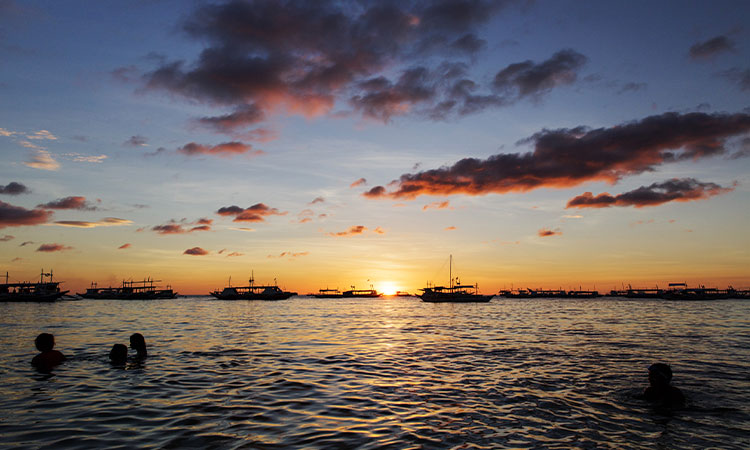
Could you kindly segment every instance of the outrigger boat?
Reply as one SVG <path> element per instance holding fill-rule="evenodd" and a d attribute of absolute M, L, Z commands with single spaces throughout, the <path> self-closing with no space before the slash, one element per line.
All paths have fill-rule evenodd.
<path fill-rule="evenodd" d="M 127 281 L 123 280 L 121 287 L 113 287 L 99 288 L 95 282 L 92 282 L 91 287 L 87 289 L 85 293 L 78 293 L 79 296 L 88 299 L 105 299 L 138 300 L 167 299 L 176 298 L 178 294 L 173 291 L 169 285 L 166 289 L 159 289 L 153 284 L 162 280 L 154 280 L 149 278 L 141 281 Z"/>
<path fill-rule="evenodd" d="M 337 289 L 320 289 L 317 294 L 309 294 L 312 296 L 316 298 L 342 298 L 343 294 Z"/>
<path fill-rule="evenodd" d="M 209 293 L 218 299 L 225 300 L 284 300 L 296 295 L 298 293 L 284 291 L 276 285 L 254 285 L 254 275 L 251 275 L 248 286 L 231 286 L 231 276 L 229 282 L 229 286 L 225 287 L 222 291 L 216 290 Z"/>
<path fill-rule="evenodd" d="M 424 302 L 439 303 L 448 302 L 459 303 L 482 302 L 482 303 L 489 302 L 493 297 L 493 295 L 482 295 L 478 293 L 478 285 L 461 285 L 457 278 L 455 285 L 452 275 L 452 256 L 451 254 L 449 268 L 449 286 L 431 286 L 421 289 L 424 292 L 419 296 Z"/>
<path fill-rule="evenodd" d="M 383 296 L 371 287 L 371 289 L 361 290 L 357 290 L 354 286 L 350 286 L 353 288 L 350 290 L 342 292 L 342 297 L 351 298 L 377 298 Z"/>
<path fill-rule="evenodd" d="M 45 273 L 42 268 L 39 282 L 32 282 L 10 283 L 8 274 L 6 271 L 6 282 L 0 285 L 0 302 L 53 302 L 67 293 L 68 291 L 61 291 L 59 287 L 61 283 L 52 281 L 53 273 Z M 45 278 L 50 278 L 46 282 Z"/>

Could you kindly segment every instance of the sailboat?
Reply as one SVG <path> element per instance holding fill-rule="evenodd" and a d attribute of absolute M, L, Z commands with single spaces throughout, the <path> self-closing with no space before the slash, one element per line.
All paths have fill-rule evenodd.
<path fill-rule="evenodd" d="M 423 292 L 419 297 L 425 302 L 439 303 L 444 302 L 462 303 L 477 302 L 488 302 L 492 299 L 493 295 L 482 295 L 478 293 L 478 285 L 462 285 L 458 279 L 454 280 L 452 276 L 452 256 L 451 254 L 449 268 L 449 286 L 431 286 L 421 289 Z"/>

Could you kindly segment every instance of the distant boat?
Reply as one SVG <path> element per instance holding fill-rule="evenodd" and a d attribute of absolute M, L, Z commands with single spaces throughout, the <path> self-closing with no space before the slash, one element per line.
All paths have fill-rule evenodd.
<path fill-rule="evenodd" d="M 59 287 L 61 283 L 52 281 L 53 272 L 47 273 L 42 270 L 39 282 L 32 282 L 10 283 L 8 274 L 6 271 L 6 282 L 0 285 L 0 302 L 53 302 L 67 293 L 68 291 L 61 291 Z M 45 278 L 50 278 L 46 281 L 45 282 Z"/>
<path fill-rule="evenodd" d="M 79 296 L 88 299 L 104 299 L 137 300 L 169 299 L 176 298 L 178 294 L 173 291 L 168 285 L 166 289 L 160 289 L 153 283 L 161 280 L 154 280 L 149 278 L 141 281 L 127 281 L 123 280 L 121 287 L 111 287 L 102 288 L 98 287 L 96 283 L 92 282 L 91 287 L 87 289 L 85 293 L 78 293 Z"/>
<path fill-rule="evenodd" d="M 394 296 L 399 297 L 408 297 L 413 296 L 409 293 L 404 291 L 396 291 L 396 292 L 394 295 Z"/>
<path fill-rule="evenodd" d="M 458 279 L 454 285 L 454 280 L 452 276 L 452 256 L 451 254 L 449 268 L 449 286 L 431 286 L 421 289 L 424 292 L 419 296 L 424 302 L 439 303 L 446 302 L 459 303 L 482 302 L 488 302 L 492 299 L 493 295 L 484 295 L 478 294 L 478 285 L 461 285 Z"/>
<path fill-rule="evenodd" d="M 221 291 L 213 291 L 209 293 L 218 299 L 225 300 L 284 300 L 296 295 L 298 293 L 284 291 L 275 285 L 254 285 L 254 276 L 251 275 L 248 286 L 231 286 L 231 278 L 228 286 Z"/>
<path fill-rule="evenodd" d="M 320 289 L 317 294 L 309 294 L 312 296 L 318 298 L 342 298 L 343 294 L 337 289 Z"/>
<path fill-rule="evenodd" d="M 342 293 L 342 297 L 349 298 L 377 298 L 383 296 L 371 287 L 371 289 L 359 290 L 352 286 L 352 290 L 345 291 Z"/>

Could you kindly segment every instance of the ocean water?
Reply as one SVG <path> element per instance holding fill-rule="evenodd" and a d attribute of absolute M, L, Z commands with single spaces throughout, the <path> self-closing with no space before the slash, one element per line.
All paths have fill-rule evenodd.
<path fill-rule="evenodd" d="M 750 301 L 672 302 L 653 300 L 494 299 L 488 304 L 425 304 L 416 298 L 346 299 L 293 298 L 276 302 L 220 301 L 202 296 L 169 300 L 143 301 L 80 300 L 46 304 L 0 302 L 0 448 L 364 448 L 422 449 L 481 448 L 608 449 L 750 449 Z M 673 365 L 675 383 L 689 399 L 686 409 L 675 411 L 656 408 L 636 398 L 647 384 L 647 366 L 659 360 Z M 47 375 L 31 368 L 35 336 L 43 331 L 55 334 L 58 348 L 70 359 Z M 127 343 L 130 333 L 142 332 L 149 346 L 149 357 L 141 363 L 132 360 L 124 367 L 113 367 L 106 356 L 114 343 Z"/>

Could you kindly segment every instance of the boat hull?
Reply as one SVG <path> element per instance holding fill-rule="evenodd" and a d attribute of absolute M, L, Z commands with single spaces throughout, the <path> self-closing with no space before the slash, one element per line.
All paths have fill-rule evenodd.
<path fill-rule="evenodd" d="M 284 300 L 296 295 L 298 294 L 294 292 L 286 292 L 269 294 L 257 293 L 249 293 L 227 294 L 215 291 L 210 294 L 216 298 L 222 300 L 258 300 L 271 301 Z"/>
<path fill-rule="evenodd" d="M 69 292 L 70 291 L 62 291 L 58 292 L 49 293 L 41 294 L 17 294 L 13 293 L 0 295 L 0 302 L 53 302 Z"/>
<path fill-rule="evenodd" d="M 419 296 L 423 302 L 436 303 L 487 303 L 495 296 L 491 295 L 469 294 L 444 294 L 426 293 Z"/>

